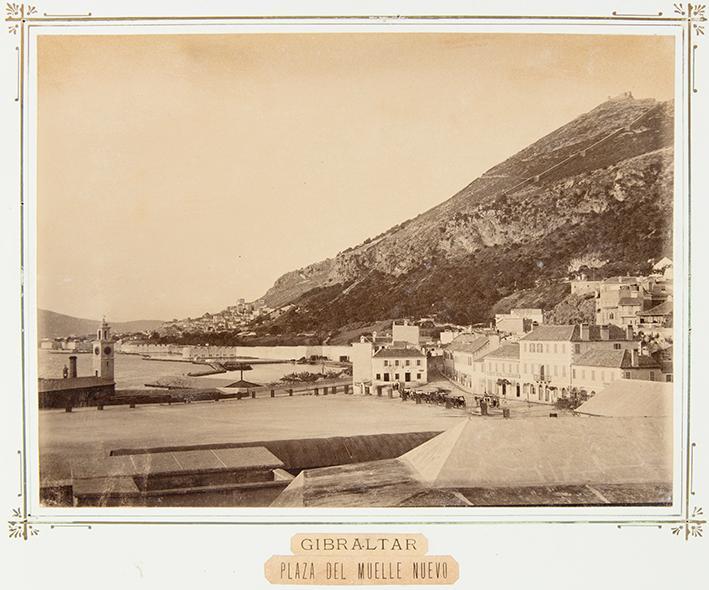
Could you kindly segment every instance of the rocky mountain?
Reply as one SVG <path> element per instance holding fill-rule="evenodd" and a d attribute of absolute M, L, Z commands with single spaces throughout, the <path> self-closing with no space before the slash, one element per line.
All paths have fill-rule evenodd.
<path fill-rule="evenodd" d="M 38 308 L 38 332 L 39 338 L 55 338 L 73 336 L 84 336 L 94 334 L 101 323 L 100 320 L 94 320 L 74 317 Z M 164 322 L 156 320 L 138 320 L 134 321 L 110 323 L 114 333 L 130 333 L 147 331 L 159 328 Z"/>
<path fill-rule="evenodd" d="M 596 271 L 607 275 L 639 270 L 651 259 L 671 254 L 673 183 L 673 103 L 634 98 L 627 94 L 600 104 L 491 169 L 440 205 L 334 257 L 281 276 L 261 300 L 270 307 L 296 304 L 274 323 L 284 331 L 310 329 L 330 330 L 352 321 L 373 321 L 379 318 L 437 314 L 442 321 L 473 323 L 489 320 L 500 301 L 524 290 L 530 299 L 551 309 L 569 293 L 551 286 L 584 260 L 598 261 Z"/>

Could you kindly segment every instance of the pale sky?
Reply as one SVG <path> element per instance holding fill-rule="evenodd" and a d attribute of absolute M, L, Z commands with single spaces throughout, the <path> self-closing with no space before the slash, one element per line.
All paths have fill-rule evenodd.
<path fill-rule="evenodd" d="M 182 318 L 220 310 L 242 297 L 250 301 L 262 295 L 281 274 L 332 256 L 442 202 L 493 165 L 612 96 L 630 89 L 636 98 L 673 98 L 673 39 L 668 37 L 557 35 L 392 33 L 388 34 L 276 34 L 108 36 L 40 36 L 38 56 L 38 303 L 43 308 L 76 316 L 114 320 Z"/>

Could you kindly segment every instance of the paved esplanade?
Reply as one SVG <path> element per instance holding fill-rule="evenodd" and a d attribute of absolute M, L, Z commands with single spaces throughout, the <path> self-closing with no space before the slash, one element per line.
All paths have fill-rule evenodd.
<path fill-rule="evenodd" d="M 72 462 L 84 456 L 108 455 L 112 449 L 204 444 L 423 431 L 444 431 L 460 421 L 465 412 L 439 406 L 404 403 L 397 399 L 339 395 L 231 400 L 227 401 L 167 405 L 146 405 L 131 409 L 124 406 L 106 407 L 103 412 L 92 408 L 77 409 L 70 413 L 52 410 L 40 412 L 39 420 L 41 471 L 42 480 L 62 480 L 70 477 Z"/>

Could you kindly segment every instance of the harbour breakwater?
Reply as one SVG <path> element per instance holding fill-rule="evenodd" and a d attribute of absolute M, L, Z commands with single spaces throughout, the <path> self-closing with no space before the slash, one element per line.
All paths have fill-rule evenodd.
<path fill-rule="evenodd" d="M 288 361 L 297 360 L 302 358 L 321 357 L 335 361 L 349 361 L 353 349 L 348 345 L 315 345 L 281 346 L 200 346 L 190 345 L 186 346 L 171 344 L 156 344 L 140 342 L 123 342 L 120 346 L 120 353 L 156 356 L 164 356 L 175 359 L 180 358 L 185 360 L 226 359 L 254 359 Z"/>

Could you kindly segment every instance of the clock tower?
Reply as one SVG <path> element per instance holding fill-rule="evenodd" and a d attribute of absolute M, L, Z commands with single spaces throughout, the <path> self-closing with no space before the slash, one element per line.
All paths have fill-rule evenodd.
<path fill-rule="evenodd" d="M 110 331 L 110 327 L 104 318 L 101 325 L 98 329 L 96 339 L 93 343 L 93 368 L 95 376 L 112 381 L 114 380 L 114 343 Z"/>

